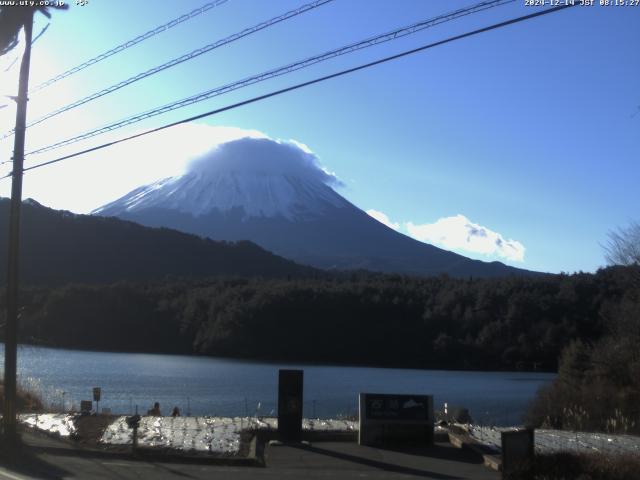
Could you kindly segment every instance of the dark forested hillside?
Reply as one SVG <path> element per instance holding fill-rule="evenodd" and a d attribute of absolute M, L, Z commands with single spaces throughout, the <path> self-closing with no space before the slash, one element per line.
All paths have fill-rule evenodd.
<path fill-rule="evenodd" d="M 562 353 L 557 377 L 554 382 L 539 392 L 529 412 L 528 421 L 536 426 L 582 430 L 633 433 L 640 434 L 640 266 L 627 270 L 636 273 L 635 284 L 631 281 L 618 302 L 607 302 L 606 308 L 600 309 L 599 315 L 605 326 L 604 334 L 595 338 L 573 340 Z M 606 290 L 600 294 L 609 295 Z"/>
<path fill-rule="evenodd" d="M 70 282 L 91 283 L 109 283 L 124 279 L 140 280 L 172 276 L 209 277 L 223 275 L 278 277 L 313 275 L 314 270 L 309 267 L 304 267 L 272 254 L 250 242 L 218 242 L 164 228 L 150 228 L 117 219 L 74 214 L 44 207 L 33 201 L 25 201 L 22 211 L 21 280 L 26 284 L 62 285 Z M 8 225 L 9 200 L 0 198 L 0 226 Z M 0 237 L 0 252 L 7 252 L 7 235 L 3 233 Z M 6 271 L 6 254 L 0 254 L 0 272 Z M 0 283 L 4 283 L 6 277 L 2 274 Z"/>
<path fill-rule="evenodd" d="M 633 275 L 638 273 L 638 267 L 611 267 L 594 274 L 557 275 L 533 278 L 477 279 L 454 279 L 447 277 L 415 278 L 392 275 L 355 274 L 340 278 L 272 280 L 220 279 L 183 282 L 121 283 L 108 286 L 75 285 L 54 289 L 32 289 L 24 292 L 21 337 L 26 342 L 65 347 L 112 350 L 175 352 L 250 358 L 395 366 L 483 369 L 556 369 L 558 357 L 565 346 L 578 339 L 590 344 L 609 330 L 613 313 L 634 288 Z"/>

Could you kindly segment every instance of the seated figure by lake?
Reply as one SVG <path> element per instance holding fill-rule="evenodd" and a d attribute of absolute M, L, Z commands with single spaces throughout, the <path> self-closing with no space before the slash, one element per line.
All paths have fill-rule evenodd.
<path fill-rule="evenodd" d="M 147 415 L 152 416 L 161 416 L 160 406 L 159 402 L 155 402 L 153 408 L 148 410 L 147 413 Z"/>

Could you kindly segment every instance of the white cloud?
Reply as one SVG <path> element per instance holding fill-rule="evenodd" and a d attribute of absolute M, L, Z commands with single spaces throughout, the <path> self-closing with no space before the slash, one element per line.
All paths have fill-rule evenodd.
<path fill-rule="evenodd" d="M 404 224 L 410 236 L 418 240 L 438 245 L 448 249 L 452 249 L 488 255 L 494 255 L 508 260 L 520 262 L 524 261 L 525 248 L 523 244 L 513 239 L 506 240 L 502 235 L 483 226 L 473 223 L 463 215 L 459 214 L 455 216 L 441 218 L 434 223 L 418 225 L 408 222 Z"/>
<path fill-rule="evenodd" d="M 388 216 L 384 213 L 374 209 L 370 209 L 366 211 L 366 213 L 381 223 L 392 229 L 396 230 L 400 230 L 400 224 L 392 222 Z"/>

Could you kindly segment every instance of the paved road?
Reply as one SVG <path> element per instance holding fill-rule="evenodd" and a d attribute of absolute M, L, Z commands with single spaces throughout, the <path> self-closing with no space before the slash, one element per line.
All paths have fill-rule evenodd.
<path fill-rule="evenodd" d="M 70 479 L 182 479 L 229 479 L 233 480 L 254 479 L 289 479 L 302 478 L 306 480 L 321 479 L 396 479 L 417 478 L 443 480 L 498 480 L 499 475 L 483 466 L 480 459 L 471 453 L 456 449 L 447 444 L 438 444 L 432 448 L 406 453 L 363 447 L 347 442 L 320 442 L 307 446 L 268 446 L 265 452 L 266 468 L 205 465 L 199 464 L 173 463 L 161 461 L 137 461 L 96 453 L 80 453 L 75 449 L 53 441 L 38 440 L 38 449 L 26 447 L 21 455 L 0 461 L 0 480 L 18 480 L 41 479 L 51 480 Z"/>
<path fill-rule="evenodd" d="M 266 452 L 267 471 L 272 470 L 282 476 L 289 475 L 293 478 L 325 479 L 330 478 L 342 479 L 363 478 L 379 479 L 386 478 L 420 478 L 444 480 L 464 479 L 469 480 L 495 480 L 500 478 L 499 474 L 485 467 L 480 456 L 468 451 L 455 448 L 447 443 L 437 443 L 434 447 L 418 449 L 411 452 L 402 452 L 365 447 L 349 442 L 319 442 L 307 447 L 269 447 Z"/>

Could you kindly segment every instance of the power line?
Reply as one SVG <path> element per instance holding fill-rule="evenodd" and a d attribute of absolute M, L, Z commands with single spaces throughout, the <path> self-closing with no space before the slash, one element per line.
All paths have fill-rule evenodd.
<path fill-rule="evenodd" d="M 182 15 L 168 22 L 111 49 L 76 66 L 32 88 L 29 93 L 31 94 L 43 89 L 57 82 L 90 66 L 133 46 L 158 34 L 204 13 L 213 8 L 222 5 L 229 0 L 217 0 L 208 3 L 188 13 Z"/>
<path fill-rule="evenodd" d="M 273 18 L 220 40 L 173 59 L 161 65 L 152 68 L 120 82 L 51 112 L 29 123 L 26 127 L 31 127 L 60 114 L 116 91 L 126 86 L 185 62 L 223 46 L 284 21 L 307 12 L 311 10 L 333 1 L 334 0 L 316 0 L 300 7 L 277 16 Z M 4 134 L 2 139 L 6 138 L 12 134 L 13 130 Z"/>
<path fill-rule="evenodd" d="M 425 29 L 468 15 L 509 3 L 516 0 L 490 0 L 416 23 L 342 47 L 280 67 L 228 84 L 188 97 L 124 119 L 44 147 L 31 151 L 27 155 L 42 153 L 90 138 L 171 111 L 191 105 L 223 94 L 302 69 L 333 58 L 409 35 Z"/>
<path fill-rule="evenodd" d="M 49 27 L 51 23 L 47 23 L 47 25 L 45 25 L 38 35 L 37 34 L 33 40 L 32 40 L 31 44 L 34 45 L 39 38 L 44 34 Z"/>
<path fill-rule="evenodd" d="M 75 157 L 112 146 L 121 143 L 182 124 L 190 122 L 250 104 L 325 81 L 388 62 L 451 42 L 535 18 L 575 6 L 571 4 L 566 4 L 508 20 L 426 45 L 354 67 L 275 91 L 243 101 L 168 124 L 93 147 L 25 168 L 25 172 L 63 161 Z M 0 179 L 8 178 L 12 174 L 8 174 Z"/>

